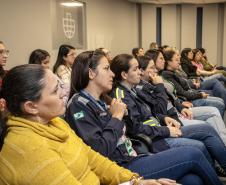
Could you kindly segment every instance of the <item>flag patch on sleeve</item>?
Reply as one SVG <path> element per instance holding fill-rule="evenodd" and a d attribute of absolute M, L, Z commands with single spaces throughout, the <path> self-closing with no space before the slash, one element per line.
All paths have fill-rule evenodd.
<path fill-rule="evenodd" d="M 79 111 L 81 112 L 78 112 L 73 115 L 75 120 L 76 120 L 80 119 L 84 117 L 84 115 L 83 111 Z"/>

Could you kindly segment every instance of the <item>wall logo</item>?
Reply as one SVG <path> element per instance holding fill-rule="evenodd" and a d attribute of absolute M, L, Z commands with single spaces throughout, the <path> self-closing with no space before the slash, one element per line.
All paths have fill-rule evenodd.
<path fill-rule="evenodd" d="M 63 22 L 63 30 L 66 37 L 66 38 L 70 39 L 74 37 L 75 33 L 75 21 L 76 20 L 72 19 L 72 14 L 68 12 L 66 12 L 66 13 L 62 20 Z"/>

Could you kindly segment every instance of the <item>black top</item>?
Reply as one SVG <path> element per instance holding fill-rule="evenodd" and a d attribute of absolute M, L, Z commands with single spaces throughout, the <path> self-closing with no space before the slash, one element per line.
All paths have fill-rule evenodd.
<path fill-rule="evenodd" d="M 195 90 L 191 89 L 186 79 L 181 78 L 178 74 L 174 72 L 169 70 L 162 71 L 162 74 L 161 74 L 163 78 L 171 82 L 174 86 L 177 95 L 184 98 L 189 101 L 192 100 L 198 99 L 202 98 L 202 94 L 199 92 Z"/>

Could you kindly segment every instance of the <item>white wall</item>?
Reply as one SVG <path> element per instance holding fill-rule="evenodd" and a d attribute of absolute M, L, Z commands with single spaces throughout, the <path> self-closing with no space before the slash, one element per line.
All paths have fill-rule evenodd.
<path fill-rule="evenodd" d="M 52 56 L 51 66 L 55 62 L 57 51 L 52 49 L 52 45 L 51 14 L 50 10 L 51 4 L 51 0 L 1 0 L 0 13 L 1 20 L 0 33 L 0 40 L 3 40 L 10 51 L 10 56 L 6 68 L 10 68 L 16 65 L 27 63 L 30 52 L 35 49 L 40 48 L 49 51 Z M 87 4 L 87 42 L 88 49 L 93 49 L 99 47 L 106 47 L 111 51 L 113 55 L 119 53 L 126 52 L 130 53 L 132 48 L 138 45 L 137 13 L 135 4 L 122 0 L 84 0 Z"/>
<path fill-rule="evenodd" d="M 113 55 L 120 53 L 125 52 L 131 53 L 132 48 L 138 46 L 138 34 L 137 13 L 136 4 L 121 0 L 88 0 L 87 7 L 87 28 L 88 48 L 93 49 L 99 47 L 104 47 L 109 48 Z"/>
<path fill-rule="evenodd" d="M 161 5 L 162 9 L 162 45 L 167 45 L 179 47 L 179 44 L 181 44 L 181 48 L 187 47 L 191 47 L 194 48 L 196 44 L 196 6 L 190 5 L 182 5 L 181 11 L 182 17 L 181 15 L 181 23 L 176 22 L 180 19 L 177 18 L 177 14 L 176 5 Z M 146 4 L 142 4 L 142 45 L 146 50 L 149 46 L 150 42 L 155 41 L 156 41 L 156 9 L 157 5 Z M 181 34 L 178 31 L 178 24 L 181 24 Z M 181 36 L 181 40 L 178 40 L 180 37 L 179 33 Z"/>
<path fill-rule="evenodd" d="M 44 0 L 32 1 L 26 0 L 22 0 L 18 1 L 14 0 L 1 0 L 0 13 L 1 20 L 0 33 L 0 40 L 2 40 L 10 51 L 10 56 L 6 67 L 9 68 L 16 65 L 26 63 L 30 52 L 37 48 L 42 48 L 47 50 L 52 54 L 51 47 L 51 30 L 49 9 L 50 7 L 50 1 Z"/>
<path fill-rule="evenodd" d="M 142 4 L 142 46 L 145 50 L 149 49 L 149 46 L 151 42 L 156 42 L 156 6 L 154 5 L 146 4 Z"/>
<path fill-rule="evenodd" d="M 176 5 L 162 5 L 160 6 L 148 4 L 143 4 L 142 7 L 142 45 L 144 49 L 148 49 L 151 42 L 156 42 L 156 7 L 162 7 L 162 44 L 165 45 L 169 45 L 176 46 L 177 44 L 176 20 Z"/>
<path fill-rule="evenodd" d="M 176 23 L 177 19 L 176 17 L 177 15 L 176 9 L 176 5 L 166 5 L 162 7 L 162 44 L 165 45 L 173 46 L 177 46 L 177 34 L 180 34 L 178 33 L 177 32 L 177 21 Z"/>
<path fill-rule="evenodd" d="M 9 68 L 19 64 L 27 63 L 30 52 L 37 48 L 47 49 L 52 56 L 51 66 L 55 62 L 57 51 L 52 49 L 51 11 L 50 10 L 52 0 L 1 0 L 0 13 L 1 20 L 0 29 L 0 40 L 3 40 L 10 51 L 10 56 L 6 67 Z M 87 4 L 87 49 L 93 49 L 99 47 L 105 47 L 109 49 L 113 55 L 124 52 L 131 53 L 131 48 L 138 46 L 138 15 L 136 4 L 123 0 L 84 0 Z M 166 44 L 176 46 L 180 43 L 182 48 L 187 47 L 196 48 L 196 11 L 197 5 L 181 5 L 181 41 L 178 41 L 178 20 L 177 13 L 175 5 L 162 5 L 162 44 Z M 203 46 L 207 49 L 209 60 L 215 64 L 217 60 L 217 54 L 218 12 L 217 5 L 212 4 L 204 6 L 203 17 Z M 150 42 L 156 41 L 156 9 L 157 5 L 146 4 L 142 4 L 141 21 L 142 19 L 142 46 L 148 50 Z M 224 26 L 223 51 L 226 49 L 226 9 L 225 7 Z M 226 54 L 223 52 L 223 61 L 226 66 Z"/>
<path fill-rule="evenodd" d="M 222 38 L 223 40 L 223 59 L 222 63 L 225 67 L 226 65 L 226 3 L 223 5 L 225 5 L 224 8 L 225 6 L 224 11 L 224 38 Z"/>
<path fill-rule="evenodd" d="M 206 48 L 208 59 L 211 63 L 216 64 L 217 64 L 217 46 L 218 28 L 218 6 L 213 4 L 211 5 L 207 5 L 203 6 L 203 25 L 202 42 L 203 48 Z"/>
<path fill-rule="evenodd" d="M 162 9 L 162 45 L 166 45 L 175 46 L 182 49 L 186 47 L 195 48 L 196 46 L 196 14 L 198 5 L 188 5 L 183 4 L 181 7 L 181 16 L 179 19 L 180 13 L 177 9 L 176 5 L 161 5 Z M 210 62 L 214 64 L 221 63 L 221 61 L 216 61 L 219 59 L 218 54 L 218 28 L 218 24 L 221 24 L 218 19 L 218 4 L 211 4 L 209 5 L 203 5 L 203 22 L 202 45 L 205 49 L 206 47 L 208 57 Z M 146 50 L 151 42 L 156 40 L 156 9 L 157 5 L 143 4 L 142 7 L 142 45 Z M 226 35 L 221 39 L 224 39 L 224 47 L 226 50 Z M 224 25 L 224 34 L 226 34 L 226 23 Z M 225 9 L 224 22 L 226 21 L 226 7 Z M 224 55 L 223 58 L 226 63 L 226 55 L 223 51 Z"/>
<path fill-rule="evenodd" d="M 186 47 L 195 48 L 196 46 L 196 6 L 192 5 L 182 5 L 182 9 L 181 26 L 181 47 L 182 49 Z"/>

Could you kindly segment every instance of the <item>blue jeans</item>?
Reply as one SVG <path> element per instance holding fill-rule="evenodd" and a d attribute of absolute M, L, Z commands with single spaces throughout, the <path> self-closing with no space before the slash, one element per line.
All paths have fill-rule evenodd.
<path fill-rule="evenodd" d="M 219 73 L 206 77 L 203 78 L 204 82 L 206 80 L 215 79 L 221 82 L 222 82 L 226 83 L 226 78 L 222 73 Z"/>
<path fill-rule="evenodd" d="M 217 108 L 213 107 L 205 106 L 201 106 L 203 107 L 195 107 L 191 108 L 191 110 L 193 114 L 193 119 L 187 119 L 183 117 L 179 117 L 180 121 L 182 122 L 184 126 L 202 124 L 207 124 L 212 126 L 216 131 L 223 141 L 226 146 L 226 127 L 224 122 Z"/>
<path fill-rule="evenodd" d="M 225 106 L 225 105 L 222 99 L 217 97 L 208 96 L 206 99 L 197 99 L 192 101 L 194 107 L 207 106 L 209 106 L 216 107 L 219 111 L 222 117 L 224 116 Z"/>
<path fill-rule="evenodd" d="M 209 77 L 205 78 L 204 81 L 201 82 L 200 89 L 205 90 L 210 90 L 212 91 L 212 95 L 216 97 L 222 98 L 224 102 L 225 106 L 226 104 L 226 90 L 223 84 L 219 81 L 221 78 L 226 79 L 223 75 L 220 75 L 220 79 L 219 80 L 215 78 L 216 79 L 212 79 Z"/>
<path fill-rule="evenodd" d="M 179 137 L 181 138 L 166 138 L 165 140 L 170 147 L 171 148 L 181 147 L 186 146 L 191 146 L 199 149 L 204 154 L 206 158 L 214 168 L 214 162 L 208 151 L 205 146 L 204 143 L 198 140 L 193 139 L 189 138 L 185 138 Z"/>
<path fill-rule="evenodd" d="M 210 155 L 212 156 L 212 158 L 216 160 L 222 168 L 226 171 L 226 148 L 223 142 L 219 136 L 216 132 L 211 126 L 202 124 L 203 125 L 196 125 L 184 126 L 181 128 L 182 132 L 182 137 L 187 138 L 194 139 L 203 142 Z"/>
<path fill-rule="evenodd" d="M 139 157 L 136 157 L 136 159 L 131 161 L 128 163 L 123 165 L 124 167 L 129 169 L 134 172 L 138 173 L 146 179 L 150 179 L 156 178 L 154 179 L 163 178 L 170 178 L 176 180 L 184 185 L 223 185 L 218 178 L 214 170 L 205 157 L 201 151 L 193 147 L 179 147 L 171 149 L 152 155 L 147 155 Z"/>

